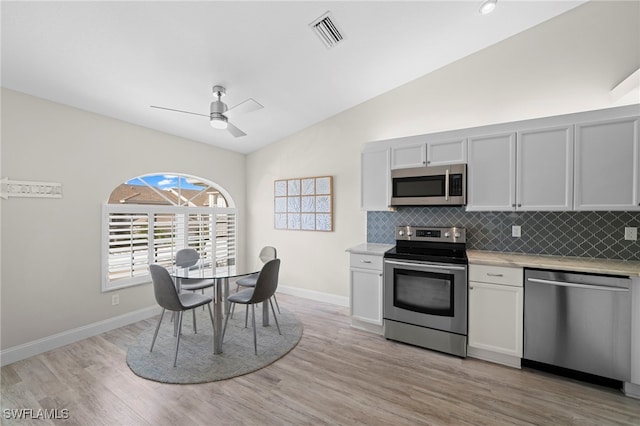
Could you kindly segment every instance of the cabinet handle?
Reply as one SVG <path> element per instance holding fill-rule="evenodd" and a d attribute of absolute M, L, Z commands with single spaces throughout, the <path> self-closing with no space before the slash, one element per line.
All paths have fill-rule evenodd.
<path fill-rule="evenodd" d="M 359 262 L 367 264 L 373 263 L 369 260 L 362 260 Z"/>
<path fill-rule="evenodd" d="M 516 207 L 516 204 L 512 204 L 512 207 Z"/>
<path fill-rule="evenodd" d="M 517 207 L 522 207 L 522 204 L 518 204 Z"/>
<path fill-rule="evenodd" d="M 470 285 L 469 290 L 473 290 L 474 288 L 475 287 L 471 286 Z"/>
<path fill-rule="evenodd" d="M 497 277 L 503 277 L 503 274 L 491 273 L 487 273 L 488 276 Z"/>

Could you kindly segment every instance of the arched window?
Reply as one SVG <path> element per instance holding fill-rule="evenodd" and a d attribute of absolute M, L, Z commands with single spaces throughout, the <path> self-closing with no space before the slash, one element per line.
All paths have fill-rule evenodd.
<path fill-rule="evenodd" d="M 236 210 L 228 193 L 213 183 L 197 177 L 177 174 L 150 174 L 131 179 L 115 188 L 103 210 L 103 259 L 102 290 L 107 291 L 149 282 L 148 265 L 155 262 L 170 268 L 174 260 L 176 251 L 185 247 L 195 248 L 200 254 L 203 267 L 234 265 L 236 260 Z"/>

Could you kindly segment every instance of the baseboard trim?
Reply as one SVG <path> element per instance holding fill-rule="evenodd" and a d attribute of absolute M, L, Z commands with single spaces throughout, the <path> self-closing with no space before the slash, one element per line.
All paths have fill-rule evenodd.
<path fill-rule="evenodd" d="M 333 294 L 321 292 L 313 290 L 302 289 L 294 287 L 285 286 L 279 285 L 277 291 L 281 293 L 309 299 L 328 303 L 341 306 L 348 307 L 349 305 L 349 298 L 344 296 L 338 296 Z"/>
<path fill-rule="evenodd" d="M 48 351 L 75 342 L 137 322 L 146 319 L 150 318 L 160 313 L 160 306 L 152 306 L 104 320 L 66 331 L 49 336 L 30 342 L 0 351 L 0 366 L 4 366 Z"/>
<path fill-rule="evenodd" d="M 640 384 L 636 384 L 628 382 L 625 382 L 623 386 L 623 392 L 626 396 L 637 399 L 640 399 Z"/>
<path fill-rule="evenodd" d="M 351 326 L 354 328 L 365 331 L 377 334 L 383 336 L 383 326 L 374 324 L 359 320 L 353 317 L 351 319 Z"/>
<path fill-rule="evenodd" d="M 514 356 L 491 351 L 479 348 L 469 346 L 467 352 L 467 356 L 491 362 L 497 363 L 514 368 L 521 369 L 521 358 Z"/>
<path fill-rule="evenodd" d="M 4 366 L 48 351 L 69 344 L 143 320 L 150 318 L 160 313 L 160 306 L 152 306 L 84 326 L 69 330 L 0 351 L 0 366 Z M 321 292 L 285 286 L 278 286 L 278 292 L 345 307 L 349 307 L 349 298 Z"/>

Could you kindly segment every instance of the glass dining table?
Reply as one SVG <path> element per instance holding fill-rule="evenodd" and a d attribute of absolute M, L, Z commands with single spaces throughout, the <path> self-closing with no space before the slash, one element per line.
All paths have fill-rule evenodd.
<path fill-rule="evenodd" d="M 183 268 L 175 267 L 169 270 L 170 274 L 175 280 L 178 293 L 180 293 L 182 283 L 186 284 L 191 280 L 206 281 L 210 280 L 213 288 L 213 304 L 214 318 L 213 341 L 213 350 L 214 354 L 222 354 L 222 327 L 224 315 L 229 311 L 227 298 L 229 295 L 229 279 L 260 273 L 254 269 L 235 266 L 210 267 L 197 265 L 189 268 Z M 269 321 L 268 302 L 263 303 L 263 326 L 269 326 Z"/>

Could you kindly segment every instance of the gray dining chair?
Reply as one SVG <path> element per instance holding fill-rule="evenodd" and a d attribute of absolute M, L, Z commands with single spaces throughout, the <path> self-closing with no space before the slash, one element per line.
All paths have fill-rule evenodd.
<path fill-rule="evenodd" d="M 253 288 L 249 288 L 233 294 L 226 299 L 231 305 L 240 304 L 247 304 L 247 309 L 251 305 L 254 348 L 255 355 L 257 355 L 257 341 L 255 315 L 255 305 L 259 303 L 264 303 L 269 302 L 279 334 L 282 335 L 271 298 L 275 293 L 278 283 L 278 278 L 281 259 L 275 259 L 269 261 L 264 265 L 257 278 L 256 284 Z M 229 312 L 227 312 L 223 329 L 221 341 L 223 342 L 229 318 Z"/>
<path fill-rule="evenodd" d="M 175 262 L 175 266 L 181 268 L 189 268 L 195 266 L 200 259 L 199 253 L 194 248 L 184 248 L 186 249 L 181 249 L 176 252 Z M 180 286 L 181 291 L 196 291 L 201 290 L 202 294 L 204 294 L 204 289 L 214 286 L 213 280 L 209 279 L 207 280 L 203 279 L 181 278 L 180 281 L 181 285 Z M 197 333 L 196 317 L 194 309 L 193 314 L 193 322 L 194 332 Z"/>
<path fill-rule="evenodd" d="M 151 264 L 149 267 L 153 284 L 155 297 L 157 302 L 162 308 L 161 315 L 153 337 L 150 352 L 152 352 L 158 333 L 165 311 L 169 310 L 177 314 L 177 329 L 176 344 L 173 367 L 176 366 L 182 326 L 182 320 L 184 311 L 193 310 L 197 307 L 207 305 L 211 320 L 212 326 L 214 326 L 214 321 L 211 306 L 212 298 L 198 293 L 186 293 L 178 294 L 177 290 L 173 281 L 167 270 L 163 266 L 156 264 Z"/>
<path fill-rule="evenodd" d="M 275 247 L 269 246 L 264 246 L 261 250 L 258 257 L 259 261 L 256 270 L 260 268 L 269 261 L 277 258 L 277 251 Z M 250 288 L 255 287 L 258 276 L 257 273 L 238 279 L 236 282 L 237 287 L 235 292 L 238 292 L 240 287 L 248 287 Z M 279 314 L 280 312 L 279 305 L 276 296 L 274 292 L 273 297 L 275 303 Z"/>

